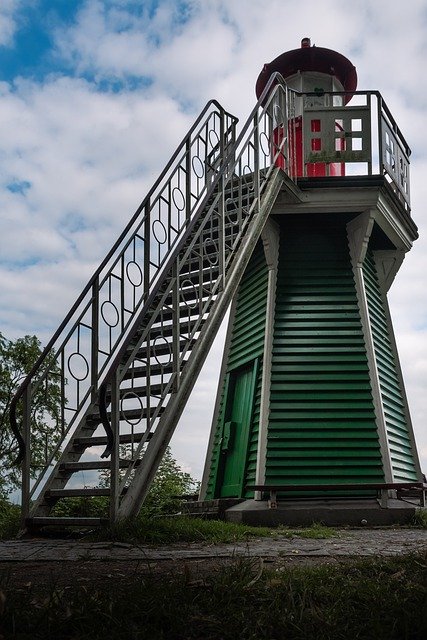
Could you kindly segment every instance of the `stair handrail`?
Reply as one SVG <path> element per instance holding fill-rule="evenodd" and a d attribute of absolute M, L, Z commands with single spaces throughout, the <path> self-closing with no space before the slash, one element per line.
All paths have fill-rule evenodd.
<path fill-rule="evenodd" d="M 127 337 L 112 360 L 100 386 L 99 390 L 101 422 L 107 435 L 107 446 L 101 457 L 107 457 L 111 454 L 114 444 L 114 433 L 108 418 L 107 409 L 108 387 L 111 383 L 117 369 L 123 360 L 132 339 L 141 324 L 142 319 L 150 309 L 163 286 L 166 284 L 173 265 L 191 236 L 194 228 L 199 222 L 201 217 L 206 212 L 202 202 L 198 211 L 192 219 L 183 236 L 177 244 L 164 266 L 155 288 L 151 291 L 146 301 L 135 318 L 128 332 Z M 284 79 L 280 73 L 276 72 L 271 76 L 260 97 L 252 110 L 235 141 L 230 147 L 227 155 L 221 164 L 221 168 L 216 175 L 209 191 L 204 198 L 204 202 L 208 203 L 217 191 L 220 183 L 227 175 L 232 175 L 234 167 L 238 164 L 239 158 L 236 154 L 258 113 L 260 108 L 269 109 L 278 84 L 282 89 L 296 95 L 300 95 L 288 87 Z M 271 149 L 273 155 L 272 162 L 272 168 L 279 155 L 283 155 L 283 149 L 286 144 L 286 137 L 284 137 L 280 144 Z M 296 177 L 292 175 L 292 161 L 285 170 L 292 179 Z M 126 366 L 122 370 L 122 375 L 126 370 Z"/>
<path fill-rule="evenodd" d="M 103 271 L 123 244 L 137 221 L 146 208 L 153 194 L 157 191 L 182 152 L 190 142 L 192 136 L 201 124 L 203 119 L 212 107 L 216 108 L 221 117 L 230 121 L 228 131 L 235 130 L 238 119 L 223 108 L 217 100 L 212 99 L 206 105 L 180 144 L 176 149 L 171 158 L 143 200 L 106 256 L 103 260 L 51 338 L 30 371 L 20 384 L 12 400 L 9 411 L 10 426 L 18 445 L 18 454 L 14 464 L 18 465 L 22 463 L 26 455 L 26 442 L 23 434 L 19 428 L 16 415 L 18 403 L 28 392 L 32 381 L 43 364 L 54 351 L 56 343 L 95 285 Z M 224 141 L 219 140 L 218 146 Z"/>
<path fill-rule="evenodd" d="M 107 435 L 109 445 L 111 444 L 111 435 L 109 431 L 110 426 L 108 420 L 105 401 L 107 397 L 107 384 L 98 388 L 97 403 L 99 420 L 98 424 L 102 424 Z M 204 198 L 199 202 L 198 207 L 199 212 L 205 208 L 205 204 L 215 194 L 219 180 L 215 172 L 220 172 L 220 168 L 216 160 L 216 168 L 209 164 L 211 160 L 210 153 L 206 159 L 207 168 L 210 172 L 210 186 Z M 31 490 L 28 489 L 28 497 L 25 501 L 28 505 L 30 497 L 34 494 L 41 483 L 46 472 L 54 461 L 60 448 L 60 442 L 51 453 L 49 459 L 46 463 L 43 471 L 38 477 Z M 222 150 L 222 163 L 228 165 L 233 165 L 234 157 L 237 147 L 235 144 L 231 144 Z M 274 159 L 282 152 L 282 148 L 286 141 L 285 138 L 279 146 L 274 145 L 275 152 Z M 191 233 L 190 229 L 195 223 L 195 219 L 197 215 L 197 210 L 190 221 L 186 233 L 186 237 Z M 277 84 L 280 77 L 280 84 L 287 87 L 278 74 L 272 80 L 265 93 L 267 93 L 274 80 Z M 159 278 L 168 271 L 168 263 L 163 265 Z M 129 322 L 127 334 L 129 340 L 133 331 Z M 247 125 L 239 138 L 241 141 L 250 124 Z M 107 444 L 107 448 L 102 457 L 108 456 L 109 447 Z M 158 291 L 160 285 L 158 279 L 154 290 Z M 257 110 L 256 106 L 250 115 L 254 116 Z M 220 174 L 223 178 L 226 172 L 225 168 Z M 154 289 L 148 294 L 153 296 Z M 107 372 L 103 371 L 103 380 Z M 184 242 L 181 237 L 180 246 Z M 23 494 L 23 502 L 24 504 L 24 492 Z M 211 173 L 213 168 L 214 174 Z"/>

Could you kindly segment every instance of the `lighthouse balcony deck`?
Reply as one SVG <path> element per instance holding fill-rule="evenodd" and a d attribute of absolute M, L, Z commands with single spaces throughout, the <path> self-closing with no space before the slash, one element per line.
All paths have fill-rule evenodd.
<path fill-rule="evenodd" d="M 387 185 L 391 194 L 403 211 L 410 216 L 409 160 L 411 151 L 395 120 L 381 95 L 378 91 L 356 91 L 351 94 L 340 92 L 326 92 L 300 93 L 287 89 L 285 106 L 275 105 L 277 112 L 273 118 L 275 122 L 273 136 L 276 161 L 300 186 L 327 186 L 342 183 L 360 187 L 362 178 L 368 177 Z M 281 114 L 285 109 L 287 116 L 287 126 Z"/>

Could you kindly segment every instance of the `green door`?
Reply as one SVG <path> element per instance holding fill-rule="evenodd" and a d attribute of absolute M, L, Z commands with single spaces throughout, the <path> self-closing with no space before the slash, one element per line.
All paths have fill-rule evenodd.
<path fill-rule="evenodd" d="M 253 362 L 248 366 L 243 367 L 231 372 L 229 381 L 228 390 L 227 408 L 223 428 L 221 447 L 222 467 L 223 467 L 222 482 L 220 490 L 220 497 L 241 497 L 243 493 L 243 486 L 246 463 L 249 434 L 253 410 L 257 363 Z"/>

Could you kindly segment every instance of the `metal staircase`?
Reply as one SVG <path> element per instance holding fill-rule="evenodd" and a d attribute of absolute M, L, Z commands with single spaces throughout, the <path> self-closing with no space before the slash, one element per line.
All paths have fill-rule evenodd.
<path fill-rule="evenodd" d="M 137 514 L 230 302 L 283 182 L 292 180 L 291 142 L 285 137 L 272 147 L 274 129 L 279 121 L 285 129 L 294 116 L 292 96 L 278 75 L 273 77 L 236 139 L 236 120 L 215 101 L 210 101 L 113 247 L 79 297 L 14 398 L 11 410 L 11 426 L 21 450 L 18 463 L 22 465 L 22 510 L 27 529 L 53 524 L 97 525 L 103 518 L 61 518 L 50 514 L 57 501 L 79 496 L 107 496 L 110 522 Z M 46 455 L 43 461 L 34 459 L 34 416 L 46 425 Z M 44 389 L 55 389 L 61 408 L 58 416 L 39 401 Z M 99 471 L 109 474 L 109 487 L 99 487 Z"/>

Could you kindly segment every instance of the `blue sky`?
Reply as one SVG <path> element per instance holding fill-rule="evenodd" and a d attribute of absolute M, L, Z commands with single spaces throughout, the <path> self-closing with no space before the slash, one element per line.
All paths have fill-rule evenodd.
<path fill-rule="evenodd" d="M 33 332 L 46 342 L 153 182 L 205 103 L 213 97 L 244 122 L 255 102 L 254 85 L 261 66 L 284 51 L 298 47 L 302 37 L 309 36 L 315 44 L 337 50 L 350 58 L 357 68 L 360 89 L 379 89 L 413 150 L 411 176 L 413 215 L 422 236 L 405 260 L 389 296 L 414 424 L 425 470 L 427 466 L 427 437 L 424 424 L 427 405 L 427 299 L 425 287 L 427 268 L 427 232 L 424 209 L 427 198 L 427 150 L 425 62 L 427 47 L 427 9 L 424 0 L 412 0 L 404 5 L 384 0 L 357 0 L 353 2 L 304 0 L 298 3 L 288 0 L 202 0 L 145 2 L 138 0 L 2 0 L 0 7 L 0 265 L 0 331 L 10 338 Z M 185 468 L 200 477 L 204 460 L 221 350 L 219 339 L 194 392 L 193 399 L 174 440 L 174 452 Z"/>

